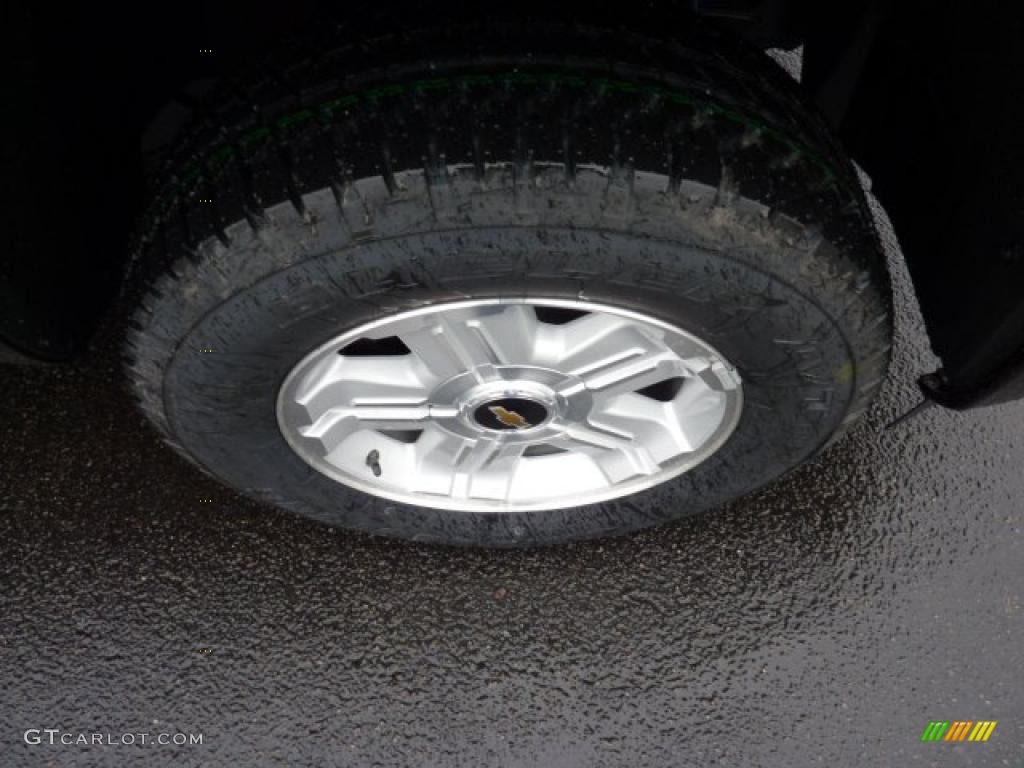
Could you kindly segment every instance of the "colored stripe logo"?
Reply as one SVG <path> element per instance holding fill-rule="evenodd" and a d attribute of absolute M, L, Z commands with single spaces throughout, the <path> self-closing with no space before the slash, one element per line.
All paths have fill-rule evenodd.
<path fill-rule="evenodd" d="M 988 741 L 998 721 L 930 721 L 921 737 L 920 741 L 945 741 L 949 742 L 976 741 Z"/>

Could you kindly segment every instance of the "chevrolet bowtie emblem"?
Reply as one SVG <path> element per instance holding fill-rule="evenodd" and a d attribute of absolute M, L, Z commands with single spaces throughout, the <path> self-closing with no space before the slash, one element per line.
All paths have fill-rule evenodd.
<path fill-rule="evenodd" d="M 488 406 L 488 408 L 503 425 L 520 429 L 526 429 L 532 426 L 529 422 L 518 413 L 511 411 L 500 405 Z"/>

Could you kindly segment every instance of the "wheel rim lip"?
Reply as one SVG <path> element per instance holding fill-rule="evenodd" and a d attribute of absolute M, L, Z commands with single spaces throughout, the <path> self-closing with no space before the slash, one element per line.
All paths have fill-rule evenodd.
<path fill-rule="evenodd" d="M 634 495 L 672 480 L 692 470 L 718 452 L 735 432 L 744 410 L 744 395 L 741 377 L 729 360 L 704 339 L 659 318 L 629 309 L 596 301 L 539 297 L 485 297 L 430 304 L 381 317 L 355 327 L 326 341 L 302 357 L 289 371 L 278 390 L 275 409 L 279 430 L 292 451 L 310 467 L 338 483 L 377 498 L 413 506 L 458 512 L 500 514 L 546 511 L 576 508 Z M 709 438 L 680 461 L 670 460 L 673 466 L 648 476 L 641 475 L 599 491 L 576 495 L 571 503 L 553 503 L 549 500 L 510 503 L 493 499 L 472 501 L 424 493 L 395 491 L 363 480 L 337 468 L 320 457 L 309 458 L 309 453 L 286 426 L 287 395 L 313 362 L 383 327 L 418 317 L 448 311 L 511 304 L 551 307 L 610 314 L 657 327 L 678 335 L 707 351 L 708 355 L 725 364 L 735 383 L 727 392 L 722 421 Z"/>

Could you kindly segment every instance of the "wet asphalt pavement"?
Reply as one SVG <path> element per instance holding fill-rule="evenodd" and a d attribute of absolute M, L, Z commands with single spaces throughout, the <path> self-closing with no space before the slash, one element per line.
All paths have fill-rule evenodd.
<path fill-rule="evenodd" d="M 1024 403 L 960 415 L 935 408 L 892 432 L 882 426 L 915 402 L 913 376 L 934 366 L 917 312 L 898 268 L 898 334 L 891 378 L 867 419 L 817 461 L 718 513 L 622 539 L 527 552 L 451 550 L 375 539 L 339 531 L 252 503 L 201 475 L 163 446 L 132 408 L 113 350 L 116 329 L 97 340 L 97 352 L 77 368 L 0 368 L 0 766 L 673 766 L 1010 766 L 1024 768 Z M 201 746 L 97 745 L 25 744 L 28 728 L 127 742 L 123 734 L 202 734 Z M 998 721 L 987 743 L 920 743 L 921 733 L 933 719 Z"/>

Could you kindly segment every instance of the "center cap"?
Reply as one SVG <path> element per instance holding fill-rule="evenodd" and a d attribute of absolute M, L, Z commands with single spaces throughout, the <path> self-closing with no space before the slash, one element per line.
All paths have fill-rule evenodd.
<path fill-rule="evenodd" d="M 524 430 L 532 428 L 541 424 L 548 418 L 548 409 L 538 401 L 517 397 L 505 397 L 488 401 L 478 406 L 473 413 L 473 417 L 478 424 L 488 429 L 495 430 Z"/>

